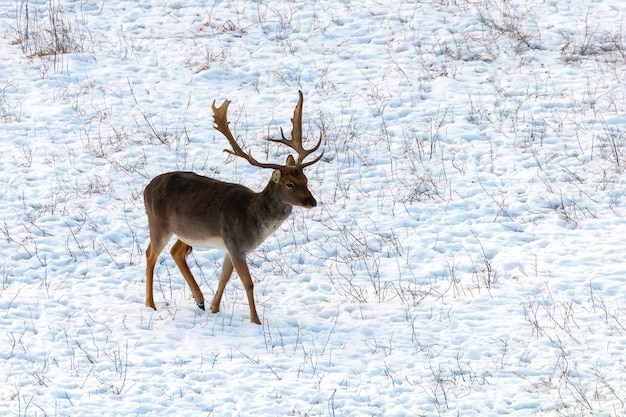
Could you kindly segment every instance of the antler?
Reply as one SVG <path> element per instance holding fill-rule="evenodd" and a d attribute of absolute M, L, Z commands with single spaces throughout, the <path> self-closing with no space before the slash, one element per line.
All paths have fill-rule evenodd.
<path fill-rule="evenodd" d="M 245 153 L 237 143 L 233 135 L 230 130 L 227 118 L 227 112 L 230 101 L 226 99 L 223 104 L 219 108 L 215 106 L 215 100 L 212 105 L 212 108 L 214 115 L 215 128 L 227 138 L 233 150 L 224 149 L 224 151 L 230 154 L 241 157 L 248 161 L 251 165 L 263 168 L 279 169 L 284 167 L 283 165 L 268 163 L 263 163 L 259 162 L 249 153 Z"/>
<path fill-rule="evenodd" d="M 319 149 L 322 141 L 322 135 L 320 132 L 320 138 L 317 144 L 312 148 L 308 150 L 303 148 L 302 139 L 302 117 L 303 95 L 302 91 L 299 91 L 299 100 L 294 110 L 294 114 L 292 120 L 292 126 L 291 139 L 287 139 L 285 136 L 282 127 L 280 130 L 282 139 L 275 139 L 269 138 L 270 141 L 284 144 L 295 150 L 298 154 L 298 158 L 296 164 L 300 169 L 311 165 L 320 160 L 323 155 L 323 151 L 316 159 L 303 164 L 303 160 L 309 155 Z"/>
<path fill-rule="evenodd" d="M 301 169 L 311 165 L 319 161 L 323 157 L 324 151 L 314 160 L 304 163 L 303 160 L 309 155 L 319 149 L 322 141 L 322 133 L 317 144 L 311 149 L 304 149 L 302 143 L 302 115 L 303 95 L 302 91 L 299 91 L 299 101 L 295 108 L 292 120 L 292 126 L 291 139 L 287 139 L 284 135 L 283 129 L 281 127 L 281 139 L 268 138 L 269 141 L 284 144 L 293 149 L 298 153 L 298 158 L 296 163 L 296 167 Z M 285 168 L 285 165 L 269 163 L 262 163 L 258 161 L 249 153 L 245 153 L 237 143 L 228 125 L 227 112 L 230 101 L 226 99 L 220 107 L 215 107 L 215 100 L 212 105 L 212 109 L 214 114 L 215 128 L 225 136 L 233 149 L 232 150 L 224 149 L 227 153 L 244 158 L 252 165 L 256 167 L 278 169 Z"/>

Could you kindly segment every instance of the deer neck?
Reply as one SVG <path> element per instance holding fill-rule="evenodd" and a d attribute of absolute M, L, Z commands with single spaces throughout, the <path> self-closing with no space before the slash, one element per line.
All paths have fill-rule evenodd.
<path fill-rule="evenodd" d="M 287 218 L 292 213 L 292 205 L 286 203 L 277 195 L 277 184 L 272 180 L 270 180 L 264 190 L 259 193 L 255 202 L 255 209 L 258 214 L 268 220 L 279 221 L 281 222 Z"/>

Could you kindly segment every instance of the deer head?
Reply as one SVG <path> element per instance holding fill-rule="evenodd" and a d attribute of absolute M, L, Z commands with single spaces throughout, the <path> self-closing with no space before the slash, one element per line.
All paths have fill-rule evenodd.
<path fill-rule="evenodd" d="M 232 149 L 225 149 L 225 152 L 242 158 L 252 165 L 262 168 L 269 168 L 274 170 L 272 174 L 271 181 L 277 185 L 277 193 L 287 203 L 308 208 L 314 207 L 318 204 L 308 189 L 308 180 L 304 174 L 303 169 L 319 161 L 323 157 L 323 152 L 313 160 L 304 163 L 305 158 L 319 149 L 322 141 L 322 134 L 316 144 L 312 149 L 305 149 L 303 145 L 302 128 L 302 117 L 303 95 L 299 90 L 299 100 L 295 108 L 292 123 L 291 139 L 286 138 L 282 128 L 280 129 L 281 139 L 267 138 L 272 142 L 281 143 L 296 151 L 297 155 L 297 161 L 292 155 L 288 156 L 285 165 L 273 163 L 262 163 L 255 159 L 251 153 L 247 153 L 239 146 L 230 130 L 227 115 L 228 108 L 230 101 L 226 100 L 220 107 L 216 107 L 214 101 L 212 108 L 214 114 L 215 128 L 228 139 Z"/>

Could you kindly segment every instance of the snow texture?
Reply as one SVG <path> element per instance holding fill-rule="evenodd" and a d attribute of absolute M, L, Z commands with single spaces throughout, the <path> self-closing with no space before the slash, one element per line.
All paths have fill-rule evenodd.
<path fill-rule="evenodd" d="M 19 0 L 0 8 L 0 165 L 0 414 L 11 416 L 490 416 L 617 416 L 626 413 L 626 87 L 626 2 L 611 0 L 524 1 L 520 0 L 356 1 L 272 0 L 106 1 Z M 229 99 L 231 127 L 242 144 L 261 161 L 284 162 L 286 150 L 263 139 L 289 130 L 298 89 L 304 93 L 304 131 L 310 145 L 323 133 L 324 158 L 306 171 L 319 206 L 310 210 L 299 209 L 248 258 L 262 326 L 250 323 L 245 291 L 236 276 L 227 286 L 219 314 L 199 310 L 166 248 L 156 265 L 155 311 L 145 307 L 145 249 L 149 240 L 141 192 L 151 178 L 166 171 L 187 170 L 261 190 L 271 174 L 223 152 L 229 144 L 213 127 L 211 104 Z M 197 249 L 188 260 L 209 302 L 216 289 L 223 251 Z"/>

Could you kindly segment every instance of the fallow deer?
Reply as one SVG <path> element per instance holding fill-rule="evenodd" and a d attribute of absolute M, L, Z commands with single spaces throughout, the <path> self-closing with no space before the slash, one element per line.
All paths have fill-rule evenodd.
<path fill-rule="evenodd" d="M 257 193 L 240 184 L 230 183 L 188 172 L 177 171 L 162 174 L 154 178 L 145 188 L 144 199 L 148 220 L 150 239 L 146 252 L 146 306 L 157 310 L 153 297 L 153 276 L 157 258 L 174 234 L 178 239 L 169 251 L 186 281 L 199 308 L 204 310 L 204 297 L 186 262 L 186 257 L 192 251 L 192 247 L 216 247 L 226 250 L 217 290 L 211 304 L 211 312 L 217 314 L 225 287 L 234 269 L 242 281 L 249 303 L 251 323 L 261 324 L 256 310 L 253 291 L 254 284 L 246 262 L 246 255 L 259 246 L 292 213 L 292 206 L 311 208 L 316 206 L 317 202 L 308 188 L 308 181 L 302 169 L 319 161 L 323 154 L 308 162 L 304 162 L 305 158 L 319 149 L 322 139 L 311 149 L 304 149 L 302 142 L 302 114 L 303 96 L 301 90 L 292 120 L 291 139 L 287 139 L 281 129 L 281 139 L 268 139 L 288 146 L 298 153 L 297 161 L 289 154 L 285 165 L 258 162 L 250 153 L 246 153 L 237 143 L 229 127 L 227 112 L 230 101 L 226 100 L 220 107 L 212 106 L 215 128 L 226 137 L 232 148 L 226 152 L 244 159 L 253 166 L 273 169 L 270 180 L 262 192 Z"/>

